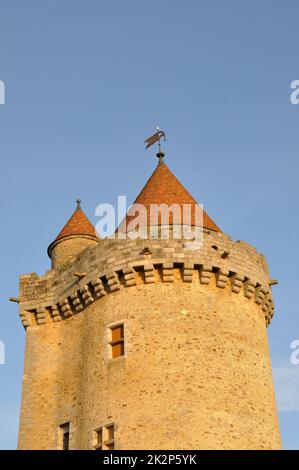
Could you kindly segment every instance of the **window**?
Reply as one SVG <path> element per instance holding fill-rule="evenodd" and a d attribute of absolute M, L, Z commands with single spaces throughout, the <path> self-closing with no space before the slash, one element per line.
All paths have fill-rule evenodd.
<path fill-rule="evenodd" d="M 100 427 L 94 431 L 95 435 L 95 439 L 94 448 L 96 450 L 114 450 L 114 424 L 109 424 L 104 426 Z"/>
<path fill-rule="evenodd" d="M 110 328 L 110 343 L 109 341 L 111 352 L 111 357 L 114 358 L 119 357 L 124 355 L 124 324 L 119 324 Z"/>
<path fill-rule="evenodd" d="M 63 450 L 69 450 L 69 446 L 70 430 L 70 423 L 68 422 L 59 426 L 59 448 Z"/>

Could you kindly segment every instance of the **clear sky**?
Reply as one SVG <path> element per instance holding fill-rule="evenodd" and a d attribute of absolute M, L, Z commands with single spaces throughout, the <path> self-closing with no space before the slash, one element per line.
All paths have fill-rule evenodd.
<path fill-rule="evenodd" d="M 95 206 L 102 202 L 115 203 L 117 195 L 126 195 L 131 203 L 157 164 L 152 150 L 145 152 L 143 142 L 158 124 L 167 132 L 166 161 L 169 167 L 221 228 L 235 239 L 244 239 L 267 256 L 273 278 L 279 279 L 279 285 L 273 287 L 276 309 L 274 319 L 268 331 L 284 448 L 299 449 L 299 367 L 290 363 L 290 343 L 299 337 L 298 306 L 298 235 L 298 139 L 299 107 L 290 103 L 290 82 L 299 78 L 298 29 L 299 5 L 298 0 L 158 0 L 63 0 L 8 0 L 0 0 L 0 79 L 6 84 L 6 104 L 0 105 L 1 209 L 1 234 L 0 255 L 1 271 L 0 340 L 5 342 L 6 364 L 0 366 L 0 448 L 16 448 L 25 337 L 16 304 L 8 302 L 8 297 L 18 295 L 18 274 L 31 272 L 44 273 L 50 265 L 46 249 L 73 211 L 77 197 L 81 197 L 83 209 L 95 224 Z"/>

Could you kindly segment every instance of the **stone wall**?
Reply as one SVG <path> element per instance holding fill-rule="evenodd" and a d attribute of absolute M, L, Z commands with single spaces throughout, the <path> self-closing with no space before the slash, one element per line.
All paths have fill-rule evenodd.
<path fill-rule="evenodd" d="M 204 233 L 202 245 L 199 249 L 190 249 L 190 242 L 185 240 L 111 240 L 107 239 L 99 241 L 97 245 L 86 248 L 77 258 L 74 262 L 61 265 L 47 272 L 45 276 L 38 277 L 35 273 L 20 276 L 20 314 L 25 327 L 37 323 L 42 324 L 46 321 L 52 320 L 56 321 L 82 310 L 93 301 L 108 293 L 116 291 L 119 280 L 119 276 L 130 282 L 123 282 L 122 286 L 131 286 L 136 269 L 149 273 L 150 269 L 162 268 L 171 270 L 175 266 L 179 266 L 182 272 L 182 279 L 189 283 L 193 278 L 193 271 L 197 272 L 201 283 L 207 284 L 210 277 L 215 276 L 217 286 L 223 288 L 228 282 L 233 292 L 237 293 L 241 290 L 247 298 L 254 297 L 255 301 L 262 307 L 268 325 L 272 317 L 274 309 L 267 264 L 265 258 L 250 245 L 242 241 L 234 242 L 224 234 L 210 231 Z M 79 272 L 87 274 L 82 278 L 77 278 L 74 274 Z M 144 274 L 144 283 L 148 279 Z M 41 310 L 45 309 L 43 316 Z"/>
<path fill-rule="evenodd" d="M 266 327 L 273 314 L 273 304 L 267 266 L 264 257 L 245 242 L 233 242 L 228 236 L 205 231 L 202 246 L 195 250 L 190 249 L 190 243 L 183 240 L 103 240 L 81 253 L 74 263 L 58 267 L 39 277 L 33 274 L 20 277 L 20 315 L 27 332 L 22 406 L 19 439 L 19 448 L 57 449 L 58 425 L 71 421 L 71 449 L 91 449 L 93 445 L 93 430 L 112 421 L 115 425 L 115 449 L 266 448 L 280 448 L 280 441 L 267 340 Z M 125 333 L 125 356 L 113 359 L 109 356 L 108 330 L 116 322 L 123 322 Z M 75 273 L 86 274 L 81 279 Z"/>

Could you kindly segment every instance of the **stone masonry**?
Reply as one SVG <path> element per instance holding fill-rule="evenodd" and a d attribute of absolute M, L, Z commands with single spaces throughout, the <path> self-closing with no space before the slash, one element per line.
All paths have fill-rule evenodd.
<path fill-rule="evenodd" d="M 59 426 L 70 422 L 69 449 L 94 449 L 96 429 L 109 423 L 114 423 L 114 449 L 277 449 L 281 447 L 266 329 L 273 316 L 274 308 L 269 273 L 265 257 L 244 241 L 234 241 L 226 235 L 205 215 L 208 227 L 202 227 L 202 243 L 197 246 L 184 239 L 97 239 L 79 205 L 67 226 L 50 246 L 49 253 L 52 258 L 52 267 L 43 277 L 33 273 L 20 276 L 19 312 L 26 333 L 26 346 L 18 449 L 60 449 Z M 123 324 L 124 338 L 124 355 L 112 358 L 110 347 L 111 327 Z M 149 185 L 144 192 L 149 205 L 151 194 L 164 193 Z M 173 192 L 168 191 L 167 202 L 176 197 L 175 183 Z M 184 203 L 184 187 L 179 187 L 180 203 Z M 164 168 L 162 177 L 174 181 Z M 151 181 L 159 185 L 157 174 Z"/>
<path fill-rule="evenodd" d="M 19 443 L 19 448 L 48 449 L 57 447 L 57 426 L 66 421 L 72 422 L 71 448 L 92 449 L 93 430 L 104 422 L 114 420 L 116 427 L 116 449 L 250 448 L 261 449 L 280 448 L 280 443 L 266 332 L 274 310 L 267 266 L 264 257 L 246 243 L 233 241 L 222 233 L 204 231 L 203 246 L 195 251 L 185 248 L 184 240 L 103 240 L 81 252 L 75 262 L 49 271 L 42 277 L 32 274 L 20 277 L 20 315 L 27 332 L 23 399 Z M 108 359 L 107 327 L 117 321 L 125 321 L 126 356 L 115 359 Z M 87 273 L 84 278 L 78 280 L 73 274 L 78 271 Z M 224 251 L 230 252 L 226 259 L 221 256 Z"/>

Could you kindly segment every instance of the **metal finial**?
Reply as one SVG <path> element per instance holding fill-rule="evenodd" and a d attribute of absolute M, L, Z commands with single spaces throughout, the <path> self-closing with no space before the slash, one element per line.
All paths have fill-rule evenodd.
<path fill-rule="evenodd" d="M 163 161 L 163 159 L 165 155 L 163 151 L 162 152 L 161 147 L 160 143 L 158 144 L 159 150 L 156 155 L 159 160 L 159 163 L 162 163 Z"/>
<path fill-rule="evenodd" d="M 81 209 L 81 199 L 78 198 L 76 201 L 77 205 L 77 209 Z"/>
<path fill-rule="evenodd" d="M 146 148 L 146 149 L 153 145 L 154 143 L 158 142 L 158 152 L 156 155 L 159 159 L 159 163 L 161 163 L 162 162 L 165 155 L 161 148 L 160 138 L 163 137 L 165 142 L 166 140 L 165 132 L 161 130 L 159 126 L 156 127 L 157 132 L 153 135 L 147 139 L 145 140 Z"/>

